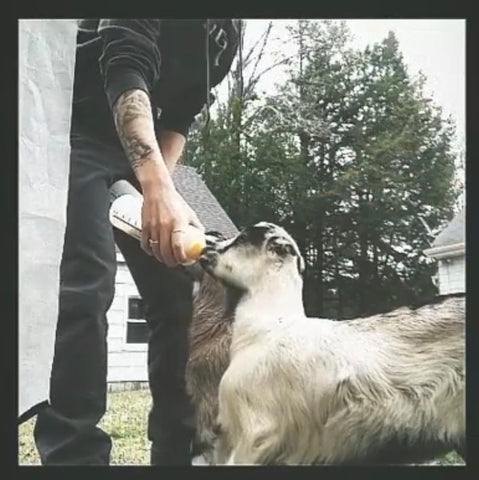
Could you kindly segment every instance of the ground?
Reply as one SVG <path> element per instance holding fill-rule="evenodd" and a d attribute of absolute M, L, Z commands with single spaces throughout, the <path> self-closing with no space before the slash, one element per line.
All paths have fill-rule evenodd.
<path fill-rule="evenodd" d="M 108 394 L 108 400 L 107 411 L 100 425 L 103 429 L 111 435 L 113 442 L 111 465 L 149 465 L 149 442 L 146 435 L 148 413 L 151 401 L 148 390 L 137 390 L 135 391 L 114 392 Z M 18 444 L 18 451 L 19 465 L 39 465 L 40 461 L 33 440 L 33 430 L 35 419 L 33 418 L 19 427 Z M 451 453 L 433 463 L 441 465 L 463 465 L 462 461 L 455 453 Z"/>
<path fill-rule="evenodd" d="M 147 418 L 151 402 L 150 395 L 148 390 L 131 391 L 108 393 L 108 399 L 107 412 L 101 422 L 100 426 L 111 435 L 113 442 L 111 457 L 111 465 L 149 465 L 149 443 L 146 432 Z M 39 457 L 33 442 L 33 430 L 35 419 L 31 419 L 19 427 L 19 465 L 40 465 Z"/>

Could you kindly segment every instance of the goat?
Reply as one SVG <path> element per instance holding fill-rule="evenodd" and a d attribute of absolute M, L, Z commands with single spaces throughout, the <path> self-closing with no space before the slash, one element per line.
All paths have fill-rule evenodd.
<path fill-rule="evenodd" d="M 223 284 L 234 302 L 230 308 L 234 311 L 229 364 L 220 382 L 218 396 L 218 428 L 214 454 L 216 464 L 393 464 L 423 462 L 455 449 L 463 455 L 465 444 L 465 405 L 464 382 L 465 373 L 464 298 L 452 298 L 414 310 L 404 308 L 366 318 L 343 321 L 306 318 L 302 302 L 302 275 L 304 263 L 296 243 L 285 229 L 262 221 L 232 238 L 207 247 L 200 261 L 204 269 Z M 222 369 L 226 360 L 222 357 Z"/>
<path fill-rule="evenodd" d="M 227 293 L 220 282 L 210 275 L 204 274 L 204 270 L 197 264 L 187 268 L 197 287 L 193 300 L 193 311 L 191 323 L 189 327 L 189 351 L 185 374 L 186 390 L 190 397 L 195 409 L 196 425 L 196 431 L 192 450 L 193 456 L 202 455 L 208 463 L 213 463 L 213 448 L 216 435 L 215 430 L 218 411 L 218 389 L 220 380 L 228 365 L 232 330 L 233 312 L 228 306 Z M 218 232 L 208 232 L 207 239 L 208 245 L 213 241 L 212 237 L 225 239 Z"/>

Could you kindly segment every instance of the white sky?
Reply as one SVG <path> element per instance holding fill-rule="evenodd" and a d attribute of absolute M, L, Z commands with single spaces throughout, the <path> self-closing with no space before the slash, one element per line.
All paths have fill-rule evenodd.
<path fill-rule="evenodd" d="M 420 70 L 427 78 L 426 93 L 433 98 L 434 102 L 443 108 L 444 115 L 451 115 L 456 124 L 457 132 L 456 146 L 460 149 L 465 149 L 465 20 L 455 19 L 352 19 L 346 21 L 353 35 L 353 45 L 361 48 L 384 39 L 390 30 L 394 31 L 399 42 L 399 46 L 410 73 L 414 75 Z M 274 19 L 272 37 L 277 38 L 271 41 L 263 62 L 266 67 L 275 61 L 270 53 L 278 48 L 287 49 L 284 43 L 287 38 L 285 26 L 293 20 Z M 270 23 L 268 19 L 247 20 L 244 52 L 250 47 Z M 275 69 L 264 76 L 259 90 L 270 90 L 281 77 L 281 70 Z"/>

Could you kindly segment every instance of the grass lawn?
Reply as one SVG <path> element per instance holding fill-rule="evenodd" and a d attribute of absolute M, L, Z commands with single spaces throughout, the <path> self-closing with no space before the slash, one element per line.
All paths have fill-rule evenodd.
<path fill-rule="evenodd" d="M 113 442 L 111 465 L 149 465 L 149 442 L 147 438 L 147 417 L 151 402 L 149 390 L 138 390 L 109 393 L 107 411 L 100 424 L 103 429 L 111 435 Z M 40 465 L 40 460 L 33 441 L 33 430 L 35 417 L 20 425 L 18 433 L 18 465 Z M 461 458 L 452 452 L 436 461 L 440 465 L 464 465 Z"/>
<path fill-rule="evenodd" d="M 151 402 L 149 390 L 137 390 L 135 391 L 114 392 L 108 394 L 108 400 L 107 411 L 100 424 L 103 430 L 109 433 L 112 438 L 113 445 L 111 455 L 111 465 L 149 465 L 149 451 L 150 443 L 147 437 L 147 418 Z M 33 429 L 35 422 L 35 417 L 19 426 L 18 449 L 19 465 L 40 465 L 40 460 L 33 439 Z"/>

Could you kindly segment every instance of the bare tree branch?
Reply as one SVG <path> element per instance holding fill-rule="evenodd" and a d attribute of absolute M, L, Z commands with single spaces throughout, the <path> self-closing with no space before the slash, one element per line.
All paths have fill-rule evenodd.
<path fill-rule="evenodd" d="M 284 64 L 294 57 L 294 55 L 292 55 L 288 57 L 285 57 L 279 61 L 271 65 L 263 70 L 259 73 L 257 74 L 255 78 L 251 77 L 245 90 L 249 95 L 251 91 L 261 78 L 266 73 L 282 64 Z"/>
<path fill-rule="evenodd" d="M 267 42 L 263 39 L 269 35 L 272 25 L 271 21 L 267 28 L 261 35 L 255 43 L 251 48 L 247 54 L 245 59 L 244 60 L 244 65 L 247 66 L 250 60 L 251 55 L 253 54 L 256 49 L 257 46 L 262 42 L 263 42 L 263 47 L 261 48 L 264 48 L 264 44 Z"/>
<path fill-rule="evenodd" d="M 251 78 L 254 78 L 257 68 L 259 63 L 263 57 L 265 51 L 265 47 L 272 29 L 272 22 L 270 21 L 267 28 L 265 32 L 263 43 L 259 52 L 258 56 L 256 57 L 256 61 L 252 71 Z"/>

